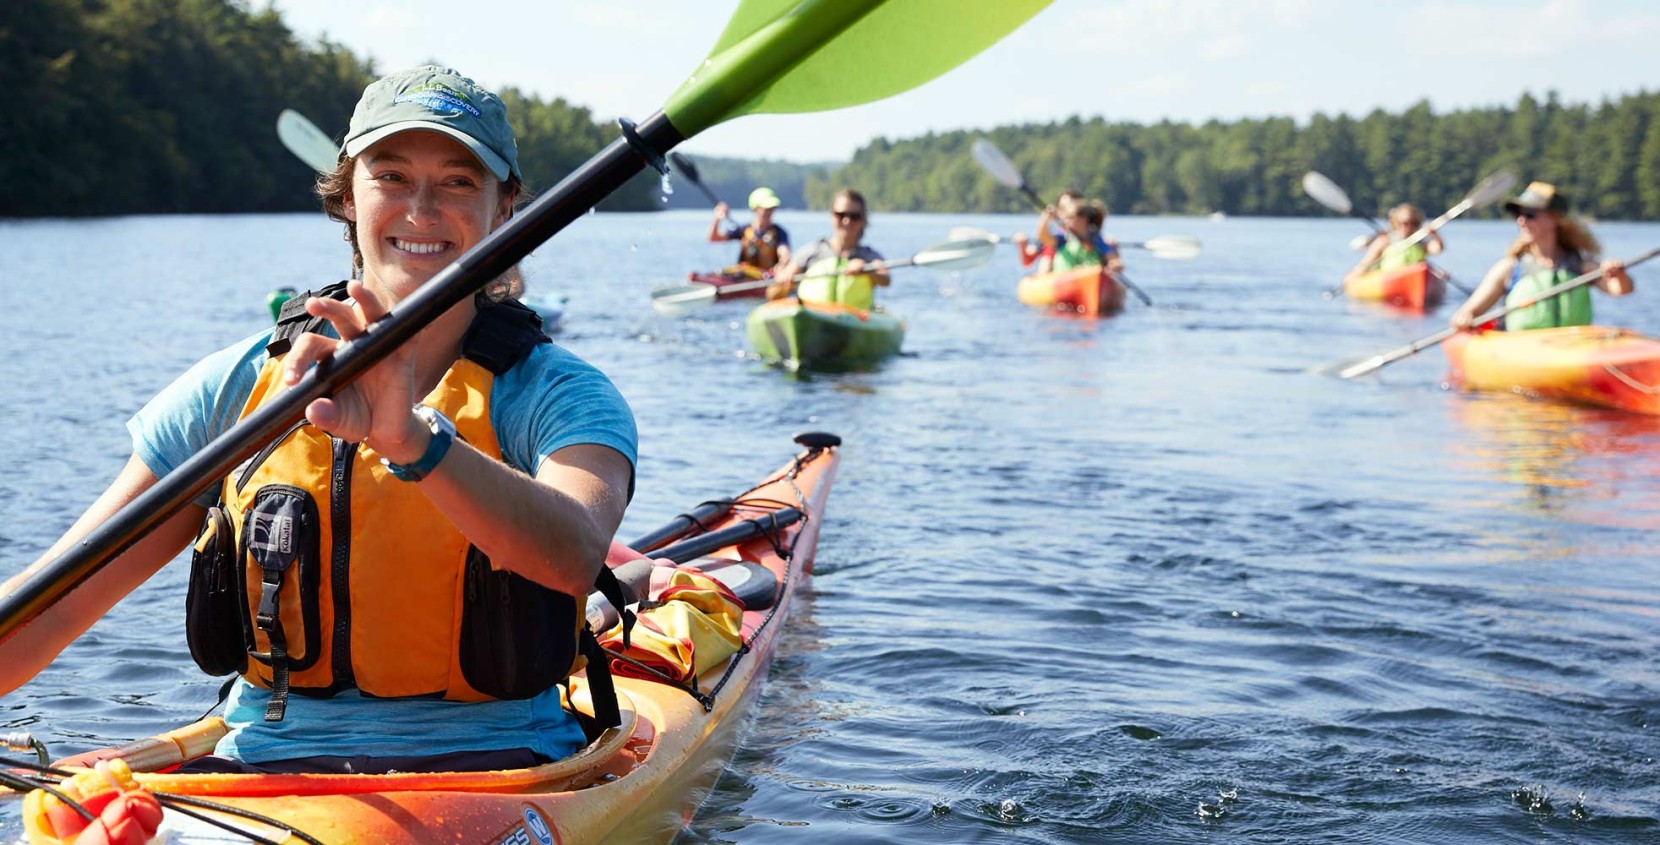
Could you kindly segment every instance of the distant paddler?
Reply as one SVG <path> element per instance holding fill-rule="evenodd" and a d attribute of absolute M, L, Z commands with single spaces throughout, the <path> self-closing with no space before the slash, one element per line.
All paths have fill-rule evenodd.
<path fill-rule="evenodd" d="M 794 294 L 804 301 L 837 303 L 861 310 L 870 310 L 874 305 L 874 287 L 888 287 L 891 280 L 887 269 L 866 270 L 866 266 L 882 260 L 881 254 L 861 242 L 868 223 L 866 202 L 861 192 L 844 188 L 835 195 L 831 203 L 832 233 L 829 238 L 818 240 L 806 254 L 797 256 L 774 269 L 775 282 L 767 290 L 768 299 L 778 299 Z"/>
<path fill-rule="evenodd" d="M 1444 249 L 1445 245 L 1438 231 L 1432 231 L 1416 241 L 1411 238 L 1424 223 L 1423 213 L 1411 203 L 1402 203 L 1391 208 L 1387 215 L 1389 231 L 1376 233 L 1367 244 L 1363 257 L 1345 276 L 1346 282 L 1373 271 L 1398 269 L 1427 261 L 1429 257 L 1439 255 Z"/>
<path fill-rule="evenodd" d="M 1454 328 L 1469 329 L 1475 317 L 1502 301 L 1506 304 L 1521 303 L 1598 266 L 1599 243 L 1582 223 L 1568 215 L 1569 202 L 1552 183 L 1533 182 L 1519 196 L 1504 204 L 1505 211 L 1514 216 L 1520 232 L 1504 258 L 1493 265 L 1469 299 L 1450 318 Z M 1588 286 L 1581 286 L 1503 316 L 1503 329 L 1513 331 L 1588 325 L 1592 323 L 1592 301 Z M 1612 296 L 1623 296 L 1633 291 L 1634 283 L 1620 260 L 1601 261 L 1602 276 L 1590 283 Z"/>
<path fill-rule="evenodd" d="M 1041 248 L 1037 257 L 1037 273 L 1060 272 L 1087 266 L 1104 266 L 1114 274 L 1123 272 L 1124 262 L 1116 240 L 1106 237 L 1103 230 L 1107 217 L 1106 205 L 1098 200 L 1087 200 L 1079 191 L 1069 190 L 1062 193 L 1055 204 L 1044 208 L 1037 225 L 1037 235 Z M 1017 239 L 1024 263 L 1028 263 L 1029 246 L 1021 239 Z M 1051 225 L 1058 224 L 1058 233 Z"/>
<path fill-rule="evenodd" d="M 754 218 L 750 225 L 741 227 L 730 221 L 728 204 L 723 201 L 716 205 L 708 236 L 710 242 L 740 241 L 740 250 L 736 264 L 725 271 L 728 275 L 743 275 L 755 278 L 790 260 L 790 246 L 787 231 L 772 221 L 774 210 L 781 205 L 781 200 L 770 187 L 758 187 L 749 194 L 748 203 Z"/>

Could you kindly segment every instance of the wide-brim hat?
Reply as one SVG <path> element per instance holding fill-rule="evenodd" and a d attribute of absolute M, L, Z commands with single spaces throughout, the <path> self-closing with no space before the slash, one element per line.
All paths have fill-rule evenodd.
<path fill-rule="evenodd" d="M 501 99 L 452 69 L 429 65 L 391 74 L 367 86 L 354 111 L 342 147 L 344 154 L 353 158 L 381 140 L 409 130 L 437 131 L 453 138 L 472 152 L 498 180 L 507 180 L 510 175 L 522 178 L 517 159 L 516 142 Z"/>
<path fill-rule="evenodd" d="M 1519 215 L 1523 210 L 1536 211 L 1547 211 L 1565 213 L 1569 207 L 1568 199 L 1558 192 L 1554 184 L 1536 181 L 1529 184 L 1523 192 L 1515 198 L 1506 202 L 1503 207 L 1508 214 Z"/>

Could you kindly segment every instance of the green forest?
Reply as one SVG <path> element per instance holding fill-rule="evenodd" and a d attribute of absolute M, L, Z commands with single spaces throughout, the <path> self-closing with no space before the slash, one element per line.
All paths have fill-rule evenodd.
<path fill-rule="evenodd" d="M 274 132 L 276 117 L 284 107 L 298 110 L 337 138 L 342 135 L 360 92 L 381 70 L 337 44 L 300 42 L 270 6 L 255 10 L 242 0 L 6 0 L 0 19 L 0 60 L 14 98 L 7 129 L 0 136 L 0 217 L 285 211 L 315 209 L 311 171 L 285 150 Z M 617 134 L 614 127 L 596 124 L 589 110 L 558 100 L 545 102 L 509 88 L 501 92 L 515 126 L 526 179 L 533 190 L 552 186 Z M 613 210 L 655 208 L 658 191 L 657 179 L 641 177 L 602 206 Z"/>
<path fill-rule="evenodd" d="M 691 158 L 698 171 L 699 179 L 716 199 L 726 201 L 735 209 L 741 210 L 747 201 L 748 194 L 756 187 L 767 186 L 775 191 L 786 209 L 808 208 L 805 192 L 807 179 L 814 175 L 822 175 L 842 166 L 842 162 L 807 164 L 768 159 L 760 160 L 696 156 Z M 688 183 L 676 172 L 672 181 L 674 190 L 661 207 L 671 209 L 696 208 L 712 208 L 709 198 Z"/>
<path fill-rule="evenodd" d="M 1023 198 L 982 173 L 967 150 L 982 133 L 1010 155 L 1035 190 L 1048 197 L 1070 187 L 1106 201 L 1113 212 L 1143 214 L 1303 215 L 1325 213 L 1300 192 L 1300 176 L 1319 169 L 1349 191 L 1358 209 L 1378 214 L 1399 201 L 1415 202 L 1433 214 L 1456 202 L 1487 173 L 1507 166 L 1523 180 L 1555 181 L 1584 213 L 1603 219 L 1660 219 L 1660 95 L 1643 92 L 1592 105 L 1524 94 L 1514 105 L 1436 113 L 1426 101 L 1396 115 L 1377 110 L 1359 119 L 1345 115 L 1145 125 L 1075 117 L 1054 123 L 871 141 L 845 166 L 699 158 L 703 179 L 719 197 L 739 207 L 753 185 L 770 184 L 790 207 L 826 207 L 835 189 L 857 186 L 878 209 L 894 211 L 1027 211 Z M 0 24 L 0 60 L 14 95 L 13 120 L 0 138 L 0 217 L 285 211 L 315 209 L 310 171 L 281 146 L 273 129 L 277 113 L 292 107 L 338 137 L 361 90 L 381 70 L 337 43 L 298 40 L 269 5 L 256 9 L 245 0 L 8 0 Z M 501 91 L 518 134 L 521 158 L 532 190 L 550 187 L 617 135 L 587 109 L 559 99 L 544 101 L 511 88 Z M 655 174 L 640 176 L 602 206 L 610 211 L 665 208 Z M 666 207 L 706 207 L 706 199 L 682 181 Z"/>
<path fill-rule="evenodd" d="M 808 202 L 826 208 L 833 191 L 847 185 L 863 190 L 873 207 L 895 211 L 1027 211 L 1026 200 L 983 174 L 969 153 L 971 143 L 983 135 L 1009 155 L 1038 194 L 1051 198 L 1068 187 L 1105 201 L 1113 212 L 1143 214 L 1305 215 L 1323 213 L 1299 188 L 1303 172 L 1320 170 L 1349 192 L 1359 210 L 1380 214 L 1393 203 L 1414 202 L 1433 215 L 1457 202 L 1489 172 L 1510 167 L 1522 181 L 1542 180 L 1556 183 L 1583 213 L 1605 219 L 1660 219 L 1660 94 L 1639 93 L 1595 105 L 1562 103 L 1552 92 L 1542 100 L 1524 94 L 1514 106 L 1435 113 L 1426 101 L 1396 115 L 1377 110 L 1361 118 L 1317 115 L 1304 125 L 1289 118 L 1142 125 L 1076 118 L 1049 124 L 1002 127 L 988 132 L 951 132 L 904 140 L 879 139 L 859 149 L 846 167 L 807 180 Z"/>

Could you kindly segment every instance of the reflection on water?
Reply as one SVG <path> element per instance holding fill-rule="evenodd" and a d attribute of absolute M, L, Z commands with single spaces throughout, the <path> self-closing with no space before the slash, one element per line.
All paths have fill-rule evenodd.
<path fill-rule="evenodd" d="M 1551 511 L 1560 517 L 1586 523 L 1648 528 L 1660 523 L 1660 491 L 1650 479 L 1660 478 L 1660 418 L 1540 400 L 1513 393 L 1470 393 L 1453 395 L 1446 406 L 1466 435 L 1453 448 L 1454 459 L 1506 481 L 1511 490 L 1502 489 L 1487 505 Z M 1513 487 L 1525 491 L 1521 499 L 1515 498 Z"/>

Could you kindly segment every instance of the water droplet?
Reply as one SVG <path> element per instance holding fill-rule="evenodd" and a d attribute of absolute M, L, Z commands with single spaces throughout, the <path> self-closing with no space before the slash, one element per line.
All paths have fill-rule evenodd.
<path fill-rule="evenodd" d="M 666 171 L 661 174 L 660 186 L 664 201 L 666 202 L 668 196 L 673 194 L 674 190 L 670 173 Z"/>

